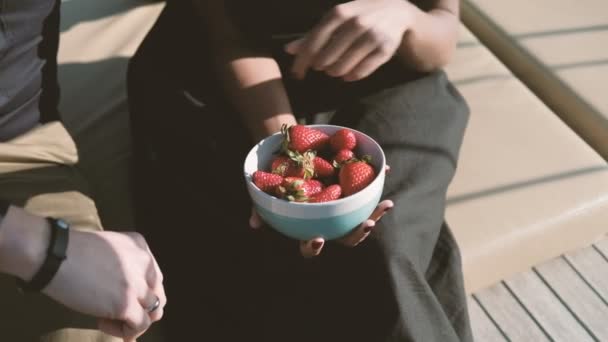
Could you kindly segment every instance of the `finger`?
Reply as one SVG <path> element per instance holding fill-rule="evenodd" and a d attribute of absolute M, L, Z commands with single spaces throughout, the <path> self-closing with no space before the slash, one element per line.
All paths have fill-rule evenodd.
<path fill-rule="evenodd" d="M 249 220 L 249 224 L 252 229 L 258 229 L 262 227 L 263 226 L 263 222 L 261 218 L 257 212 L 253 207 L 252 210 L 251 215 Z"/>
<path fill-rule="evenodd" d="M 99 319 L 98 322 L 98 329 L 102 332 L 109 335 L 120 338 L 123 338 L 123 329 L 122 331 L 123 322 L 121 321 L 105 319 Z"/>
<path fill-rule="evenodd" d="M 385 168 L 385 173 L 388 174 L 390 173 L 391 169 L 390 165 L 386 165 Z"/>
<path fill-rule="evenodd" d="M 308 241 L 300 241 L 300 252 L 305 258 L 309 258 L 317 256 L 320 254 L 324 245 L 325 241 L 323 238 L 315 238 Z"/>
<path fill-rule="evenodd" d="M 327 43 L 335 30 L 347 19 L 343 6 L 337 6 L 334 10 L 324 16 L 320 23 L 316 25 L 310 33 L 305 36 L 304 40 L 297 53 L 291 70 L 296 77 L 301 79 L 305 77 L 307 70 L 308 70 L 317 54 Z"/>
<path fill-rule="evenodd" d="M 347 246 L 352 247 L 356 246 L 364 240 L 371 232 L 376 223 L 373 219 L 368 219 L 362 223 L 359 227 L 349 234 L 343 238 L 337 241 L 340 243 Z"/>
<path fill-rule="evenodd" d="M 318 70 L 322 70 L 336 62 L 355 42 L 367 29 L 363 19 L 360 17 L 356 17 L 349 20 L 335 31 L 328 43 L 320 50 L 313 62 L 313 67 Z"/>
<path fill-rule="evenodd" d="M 347 74 L 344 78 L 345 81 L 355 81 L 360 80 L 370 75 L 380 67 L 388 61 L 393 56 L 381 50 L 376 50 L 364 59 Z"/>
<path fill-rule="evenodd" d="M 148 247 L 147 249 L 151 259 L 150 261 L 152 267 L 149 267 L 146 275 L 146 279 L 147 285 L 150 290 L 145 294 L 146 298 L 145 300 L 149 305 L 154 299 L 158 298 L 160 302 L 160 306 L 154 312 L 150 317 L 153 321 L 157 321 L 161 319 L 163 315 L 164 310 L 163 309 L 167 303 L 166 295 L 163 284 L 164 278 L 163 274 L 152 252 Z M 152 294 L 155 298 L 150 298 Z"/>
<path fill-rule="evenodd" d="M 128 306 L 125 315 L 124 322 L 122 328 L 123 334 L 123 338 L 127 341 L 134 340 L 138 337 L 142 335 L 150 326 L 152 322 L 148 314 L 140 302 L 134 302 Z"/>
<path fill-rule="evenodd" d="M 304 43 L 305 39 L 304 38 L 300 38 L 298 39 L 293 41 L 285 45 L 285 51 L 290 54 L 294 55 L 298 53 Z"/>
<path fill-rule="evenodd" d="M 369 236 L 378 221 L 388 212 L 394 207 L 394 203 L 390 200 L 385 200 L 380 202 L 376 208 L 365 222 L 360 225 L 360 227 L 345 237 L 337 241 L 345 245 L 353 247 L 359 244 Z"/>
<path fill-rule="evenodd" d="M 372 213 L 369 218 L 374 221 L 377 222 L 394 207 L 394 202 L 390 200 L 385 200 L 381 202 L 380 202 L 376 208 Z"/>
<path fill-rule="evenodd" d="M 148 315 L 151 321 L 151 322 L 155 322 L 161 319 L 163 315 L 164 311 L 163 299 L 154 291 L 150 290 L 145 299 L 140 302 L 145 311 Z"/>
<path fill-rule="evenodd" d="M 358 38 L 342 56 L 333 64 L 325 68 L 326 73 L 334 77 L 341 77 L 348 74 L 368 56 L 374 52 L 377 48 L 376 42 L 370 38 L 368 34 L 364 34 Z"/>

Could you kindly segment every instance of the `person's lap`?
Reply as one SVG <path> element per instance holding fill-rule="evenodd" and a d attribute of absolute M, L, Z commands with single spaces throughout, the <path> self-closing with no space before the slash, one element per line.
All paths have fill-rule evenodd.
<path fill-rule="evenodd" d="M 80 174 L 73 166 L 77 160 L 76 149 L 69 135 L 60 123 L 54 122 L 39 127 L 15 140 L 0 144 L 0 197 L 16 205 L 24 206 L 30 212 L 43 216 L 61 217 L 69 221 L 74 229 L 85 229 L 102 230 L 94 203 L 87 194 L 86 183 Z M 96 320 L 74 312 L 40 294 L 22 294 L 17 290 L 14 279 L 6 276 L 0 276 L 0 300 L 3 308 L 0 312 L 0 339 L 10 341 L 37 341 L 42 340 L 51 342 L 68 341 L 88 342 L 115 341 L 118 340 L 96 331 Z"/>

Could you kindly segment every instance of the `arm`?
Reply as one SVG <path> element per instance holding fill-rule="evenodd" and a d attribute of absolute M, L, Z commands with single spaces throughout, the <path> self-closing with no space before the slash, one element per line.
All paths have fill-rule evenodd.
<path fill-rule="evenodd" d="M 282 76 L 276 61 L 267 54 L 248 46 L 236 28 L 229 19 L 223 0 L 193 0 L 195 6 L 202 17 L 211 47 L 214 52 L 214 61 L 225 90 L 232 100 L 232 104 L 242 116 L 255 141 L 259 140 L 272 133 L 279 131 L 282 123 L 291 124 L 296 123 L 282 80 Z"/>
<path fill-rule="evenodd" d="M 429 12 L 425 12 L 408 1 L 402 0 L 355 0 L 335 6 L 304 38 L 289 43 L 286 47 L 287 52 L 296 55 L 292 70 L 296 76 L 302 78 L 311 67 L 335 77 L 340 77 L 347 81 L 358 81 L 368 76 L 395 56 L 416 70 L 429 71 L 442 67 L 448 62 L 455 48 L 458 31 L 458 20 L 459 0 L 434 0 Z"/>
<path fill-rule="evenodd" d="M 437 0 L 435 5 L 429 12 L 425 12 L 410 4 L 413 17 L 412 21 L 413 23 L 405 33 L 401 44 L 397 51 L 397 55 L 410 65 L 421 71 L 431 71 L 443 67 L 450 61 L 455 49 L 458 37 L 459 13 L 459 0 Z"/>
<path fill-rule="evenodd" d="M 46 220 L 32 215 L 29 215 L 24 211 L 15 207 L 10 207 L 6 215 L 0 223 L 0 272 L 9 274 L 19 278 L 28 280 L 32 278 L 38 268 L 42 263 L 45 257 L 45 248 L 49 245 L 50 233 Z"/>
<path fill-rule="evenodd" d="M 98 318 L 100 330 L 114 336 L 121 337 L 126 341 L 133 341 L 147 330 L 151 323 L 161 319 L 166 301 L 162 280 L 162 274 L 143 237 L 135 233 L 124 233 L 70 230 L 67 256 L 50 282 L 43 290 L 44 294 L 72 309 Z M 46 251 L 50 242 L 50 227 L 45 219 L 31 214 L 12 205 L 0 223 L 0 272 L 9 274 L 27 281 L 31 280 L 46 259 Z M 161 307 L 151 313 L 145 311 L 158 298 Z"/>

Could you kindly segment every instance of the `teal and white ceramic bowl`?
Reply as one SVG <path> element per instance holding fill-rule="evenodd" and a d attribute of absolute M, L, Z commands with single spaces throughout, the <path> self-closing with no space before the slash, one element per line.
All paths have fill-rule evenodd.
<path fill-rule="evenodd" d="M 252 180 L 253 173 L 258 170 L 267 170 L 275 153 L 280 148 L 282 137 L 280 133 L 275 134 L 263 140 L 253 147 L 246 158 L 244 165 L 244 172 L 248 190 L 257 211 L 264 221 L 279 232 L 289 237 L 300 240 L 307 240 L 317 237 L 321 237 L 327 240 L 339 238 L 347 234 L 369 217 L 379 202 L 382 194 L 385 177 L 384 169 L 386 165 L 385 156 L 380 146 L 371 137 L 350 128 L 355 134 L 357 138 L 356 156 L 369 155 L 373 158 L 371 162 L 377 173 L 375 180 L 367 187 L 354 195 L 331 202 L 321 203 L 298 203 L 285 201 L 265 193 L 255 186 Z M 329 125 L 313 125 L 309 126 L 331 135 L 344 127 Z"/>

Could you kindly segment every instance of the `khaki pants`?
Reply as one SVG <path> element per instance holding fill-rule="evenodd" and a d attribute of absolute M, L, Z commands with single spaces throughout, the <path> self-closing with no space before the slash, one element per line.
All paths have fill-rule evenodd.
<path fill-rule="evenodd" d="M 41 126 L 11 141 L 0 144 L 0 198 L 13 204 L 25 207 L 29 211 L 41 216 L 61 217 L 71 223 L 73 229 L 102 229 L 95 204 L 87 194 L 86 182 L 73 166 L 78 160 L 76 147 L 69 134 L 60 123 L 55 122 Z M 96 320 L 70 310 L 40 294 L 22 294 L 16 289 L 14 279 L 0 274 L 0 341 L 13 342 L 45 341 L 52 342 L 83 342 L 122 341 L 95 330 Z"/>

